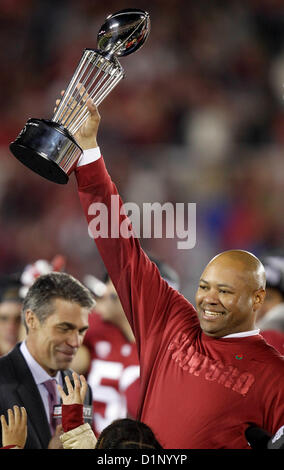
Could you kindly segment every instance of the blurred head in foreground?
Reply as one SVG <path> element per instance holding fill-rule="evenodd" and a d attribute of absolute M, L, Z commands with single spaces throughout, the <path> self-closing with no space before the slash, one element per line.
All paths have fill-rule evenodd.
<path fill-rule="evenodd" d="M 116 420 L 102 431 L 99 437 L 96 445 L 96 449 L 156 449 L 160 450 L 163 449 L 150 428 L 145 424 L 141 422 L 126 418 L 124 419 Z"/>

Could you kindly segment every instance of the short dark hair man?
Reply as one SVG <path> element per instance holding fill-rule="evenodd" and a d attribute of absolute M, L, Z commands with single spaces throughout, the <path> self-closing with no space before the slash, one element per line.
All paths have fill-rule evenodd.
<path fill-rule="evenodd" d="M 23 319 L 27 332 L 25 341 L 18 345 L 8 354 L 0 359 L 0 414 L 5 414 L 7 409 L 16 405 L 25 407 L 28 415 L 28 433 L 26 448 L 47 448 L 53 435 L 52 426 L 54 417 L 50 402 L 50 393 L 46 383 L 54 380 L 60 384 L 64 384 L 64 375 L 70 374 L 69 366 L 78 348 L 81 344 L 85 333 L 88 327 L 88 315 L 94 304 L 92 296 L 87 288 L 69 274 L 54 272 L 38 277 L 30 288 L 23 302 Z M 92 399 L 90 389 L 86 397 L 85 404 L 92 405 Z M 56 396 L 56 383 L 52 386 Z"/>

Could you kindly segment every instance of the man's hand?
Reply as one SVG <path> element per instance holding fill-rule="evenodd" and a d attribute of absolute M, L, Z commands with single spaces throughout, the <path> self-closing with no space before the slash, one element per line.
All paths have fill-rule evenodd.
<path fill-rule="evenodd" d="M 88 96 L 85 92 L 85 88 L 79 84 L 80 94 L 89 112 L 89 114 L 86 120 L 79 129 L 74 135 L 74 137 L 80 147 L 84 150 L 94 148 L 98 146 L 97 141 L 97 134 L 100 121 L 100 116 L 96 106 L 93 102 Z M 71 99 L 70 104 L 70 110 L 65 117 L 66 121 L 65 126 L 68 127 L 68 122 L 73 118 L 72 109 L 75 105 L 73 104 Z M 56 102 L 56 107 L 60 104 L 60 98 Z M 64 89 L 61 93 L 61 95 L 64 95 Z M 57 108 L 55 108 L 54 111 L 55 112 Z"/>
<path fill-rule="evenodd" d="M 57 385 L 62 401 L 64 405 L 83 404 L 87 390 L 88 386 L 85 377 L 82 375 L 80 375 L 80 380 L 78 375 L 73 371 L 74 388 L 67 374 L 65 377 L 65 381 L 68 392 L 66 395 L 63 389 L 59 384 Z"/>
<path fill-rule="evenodd" d="M 86 105 L 88 109 L 90 114 L 85 122 L 76 133 L 74 136 L 80 147 L 84 150 L 90 149 L 98 146 L 97 141 L 97 134 L 100 121 L 100 116 L 98 112 L 97 108 L 91 99 L 87 99 Z"/>
<path fill-rule="evenodd" d="M 24 407 L 19 408 L 16 404 L 13 409 L 8 409 L 8 425 L 4 415 L 1 415 L 2 435 L 2 446 L 14 445 L 21 448 L 24 448 L 26 442 L 27 434 L 27 415 L 26 411 Z"/>

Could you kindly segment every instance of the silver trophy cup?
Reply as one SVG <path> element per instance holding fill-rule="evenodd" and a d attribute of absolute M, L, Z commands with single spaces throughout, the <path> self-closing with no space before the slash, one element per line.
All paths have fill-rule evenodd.
<path fill-rule="evenodd" d="M 147 38 L 150 30 L 150 18 L 147 12 L 137 9 L 126 9 L 108 16 L 105 22 L 101 27 L 97 37 L 97 49 L 85 49 L 75 72 L 66 89 L 54 114 L 51 119 L 44 119 L 30 118 L 16 139 L 10 145 L 10 149 L 14 156 L 26 166 L 48 180 L 61 184 L 66 184 L 82 152 L 74 137 L 77 131 L 87 119 L 89 112 L 86 106 L 86 102 L 90 97 L 97 107 L 124 76 L 124 71 L 117 58 L 131 54 L 140 48 Z"/>

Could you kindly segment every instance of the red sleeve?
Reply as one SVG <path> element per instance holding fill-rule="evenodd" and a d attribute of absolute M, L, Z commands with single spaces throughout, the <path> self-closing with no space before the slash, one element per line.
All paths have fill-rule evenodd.
<path fill-rule="evenodd" d="M 1 447 L 0 448 L 1 449 L 12 449 L 18 447 L 15 445 L 9 445 Z"/>
<path fill-rule="evenodd" d="M 122 207 L 122 203 L 115 186 L 106 170 L 103 157 L 95 162 L 76 168 L 76 174 L 79 191 L 79 195 L 89 226 L 89 233 L 93 231 L 94 225 L 100 213 L 100 222 L 107 230 L 106 234 L 95 239 L 97 246 L 107 270 L 116 288 L 126 315 L 135 334 L 139 356 L 147 343 L 147 349 L 152 348 L 152 357 L 156 355 L 154 349 L 159 347 L 162 336 L 170 332 L 172 336 L 182 326 L 180 322 L 174 321 L 176 316 L 182 311 L 186 322 L 190 318 L 194 325 L 200 327 L 193 306 L 180 294 L 169 286 L 161 277 L 156 265 L 151 262 L 140 246 L 138 239 L 131 231 L 132 227 Z M 129 229 L 129 236 L 110 236 L 119 233 L 120 228 L 127 225 Z M 105 213 L 101 210 L 102 205 L 107 209 Z"/>
<path fill-rule="evenodd" d="M 75 428 L 83 424 L 84 424 L 83 413 L 83 405 L 78 404 L 66 405 L 62 404 L 62 425 L 64 432 L 70 431 L 70 430 Z"/>

